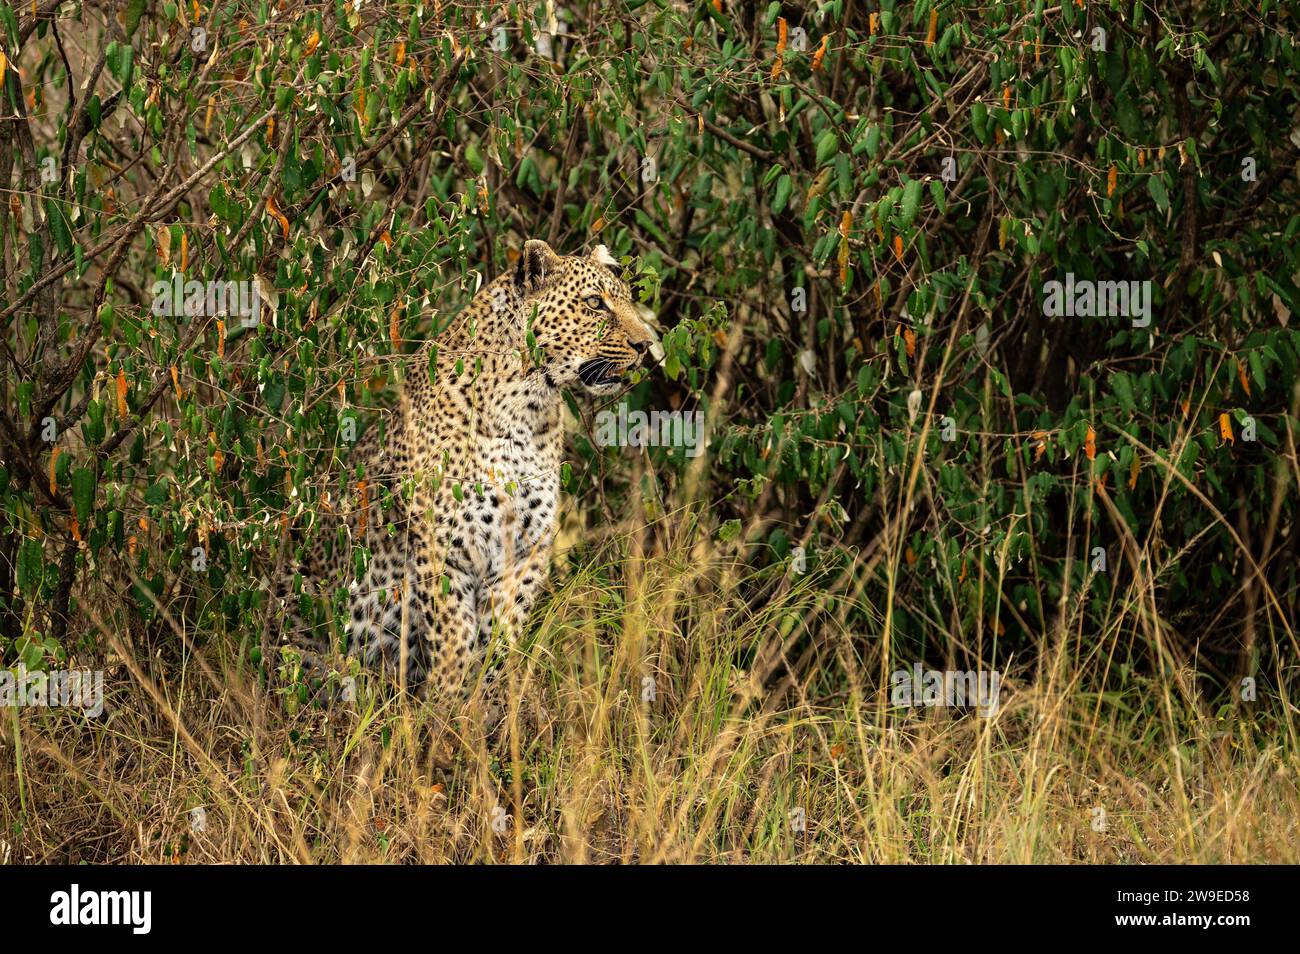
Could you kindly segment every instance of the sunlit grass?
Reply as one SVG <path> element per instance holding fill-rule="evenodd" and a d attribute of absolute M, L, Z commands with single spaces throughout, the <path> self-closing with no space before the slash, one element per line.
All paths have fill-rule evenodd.
<path fill-rule="evenodd" d="M 325 709 L 297 706 L 259 688 L 232 634 L 212 634 L 182 659 L 148 658 L 119 638 L 108 676 L 108 712 L 96 722 L 62 710 L 10 710 L 0 733 L 6 769 L 0 776 L 4 853 L 10 861 L 231 862 L 868 862 L 872 863 L 1249 862 L 1299 861 L 1300 766 L 1284 700 L 1268 699 L 1220 718 L 1183 690 L 1190 680 L 1131 675 L 1122 689 L 1096 693 L 1092 658 L 1075 660 L 1065 639 L 1035 672 L 1008 672 L 995 715 L 985 718 L 969 710 L 891 706 L 877 633 L 851 632 L 818 607 L 819 588 L 806 579 L 785 587 L 745 569 L 730 549 L 678 517 L 673 530 L 620 535 L 570 553 L 528 639 L 511 653 L 502 672 L 510 702 L 504 723 L 489 733 L 473 699 L 461 714 L 438 713 L 363 679 L 356 703 Z M 203 808 L 203 830 L 192 830 L 195 808 Z"/>

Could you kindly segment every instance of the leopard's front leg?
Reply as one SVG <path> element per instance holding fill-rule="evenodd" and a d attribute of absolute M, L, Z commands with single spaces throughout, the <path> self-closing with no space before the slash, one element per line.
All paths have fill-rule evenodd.
<path fill-rule="evenodd" d="M 545 582 L 551 555 L 550 540 L 536 544 L 507 566 L 495 591 L 488 600 L 483 613 L 484 620 L 505 647 L 513 648 L 524 629 L 529 614 Z"/>
<path fill-rule="evenodd" d="M 463 547 L 461 536 L 454 534 L 439 534 L 431 546 L 423 550 L 418 560 L 420 583 L 414 608 L 420 619 L 410 632 L 425 641 L 418 654 L 429 660 L 426 689 L 430 693 L 449 699 L 460 695 L 470 680 L 477 677 L 476 666 L 482 655 L 478 640 L 481 582 L 480 573 Z"/>

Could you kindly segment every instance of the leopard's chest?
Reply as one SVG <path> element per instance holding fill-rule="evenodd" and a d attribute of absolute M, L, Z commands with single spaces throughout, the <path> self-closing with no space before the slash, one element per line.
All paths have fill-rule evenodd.
<path fill-rule="evenodd" d="M 539 439 L 534 431 L 521 425 L 516 432 L 479 441 L 475 486 L 462 489 L 461 499 L 447 502 L 455 517 L 450 521 L 459 532 L 454 534 L 450 546 L 463 550 L 483 580 L 489 584 L 533 556 L 549 552 L 557 520 L 561 449 L 558 437 Z"/>

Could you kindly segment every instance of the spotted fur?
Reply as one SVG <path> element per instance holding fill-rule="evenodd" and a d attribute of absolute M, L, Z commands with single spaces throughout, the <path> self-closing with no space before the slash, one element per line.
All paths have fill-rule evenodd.
<path fill-rule="evenodd" d="M 284 614 L 279 640 L 303 650 L 312 661 L 329 654 L 328 640 L 300 616 L 300 592 L 315 598 L 345 586 L 349 605 L 343 649 L 413 687 L 444 694 L 461 690 L 477 672 L 494 635 L 512 645 L 547 577 L 556 527 L 562 448 L 562 391 L 572 388 L 607 396 L 624 386 L 623 378 L 657 342 L 633 305 L 627 285 L 611 270 L 609 253 L 601 246 L 588 257 L 559 257 L 545 241 L 529 240 L 509 271 L 485 286 L 446 331 L 422 349 L 390 415 L 359 442 L 349 472 L 354 506 L 349 514 L 321 515 L 311 548 L 274 582 Z M 362 534 L 371 558 L 360 579 L 353 568 L 353 544 Z"/>

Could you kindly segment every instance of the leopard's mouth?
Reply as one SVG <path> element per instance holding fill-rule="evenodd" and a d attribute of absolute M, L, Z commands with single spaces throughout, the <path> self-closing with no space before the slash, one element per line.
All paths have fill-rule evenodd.
<path fill-rule="evenodd" d="M 627 366 L 611 360 L 598 358 L 586 361 L 578 368 L 578 380 L 589 389 L 606 389 L 622 385 L 624 376 L 628 370 Z"/>

